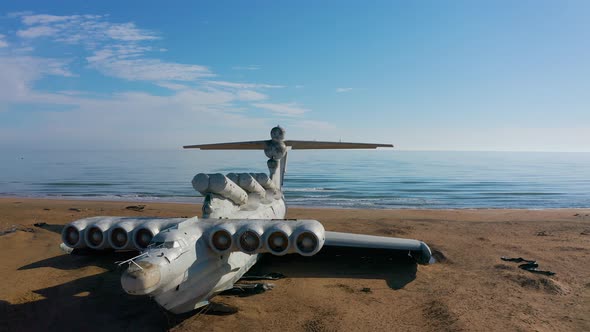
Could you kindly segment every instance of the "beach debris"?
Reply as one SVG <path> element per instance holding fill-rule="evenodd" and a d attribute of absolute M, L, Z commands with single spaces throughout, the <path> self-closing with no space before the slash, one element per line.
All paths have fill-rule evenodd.
<path fill-rule="evenodd" d="M 128 206 L 124 209 L 131 210 L 138 212 L 142 212 L 144 210 L 145 206 L 146 205 L 130 205 L 132 206 Z"/>
<path fill-rule="evenodd" d="M 48 208 L 43 208 L 44 211 L 49 211 L 52 209 Z"/>
<path fill-rule="evenodd" d="M 211 315 L 229 315 L 234 314 L 238 312 L 238 308 L 237 307 L 225 304 L 224 303 L 210 302 L 205 308 L 205 309 L 202 313 L 202 314 Z"/>
<path fill-rule="evenodd" d="M 221 295 L 235 295 L 243 297 L 264 293 L 265 291 L 273 289 L 276 285 L 269 283 L 253 283 L 251 284 L 235 284 L 234 287 L 228 290 L 221 292 Z"/>
<path fill-rule="evenodd" d="M 32 224 L 36 227 L 42 227 L 47 225 L 47 223 L 45 222 L 39 222 Z"/>
<path fill-rule="evenodd" d="M 532 260 L 528 260 L 521 257 L 515 258 L 510 258 L 502 256 L 501 259 L 504 261 L 520 263 L 520 262 L 533 263 L 537 261 Z"/>
<path fill-rule="evenodd" d="M 286 276 L 280 273 L 275 272 L 271 272 L 260 276 L 252 275 L 246 275 L 242 276 L 241 280 L 276 280 L 281 279 L 286 277 Z"/>
<path fill-rule="evenodd" d="M 372 293 L 372 292 L 371 288 L 365 287 L 361 289 L 361 292 L 368 293 Z"/>
<path fill-rule="evenodd" d="M 20 231 L 33 233 L 36 231 L 32 228 L 21 225 L 12 225 L 10 228 L 3 230 L 0 231 L 0 236 L 16 232 L 16 231 Z"/>
<path fill-rule="evenodd" d="M 440 263 L 444 263 L 446 262 L 450 263 L 449 259 L 446 256 L 442 251 L 438 250 L 433 248 L 431 252 L 432 252 L 432 257 L 430 257 L 434 260 L 432 263 L 436 262 Z"/>
<path fill-rule="evenodd" d="M 81 209 L 77 208 L 70 208 L 67 210 L 77 212 L 81 212 Z"/>
<path fill-rule="evenodd" d="M 536 236 L 549 236 L 550 234 L 546 231 L 543 230 L 543 231 L 536 232 Z"/>
<path fill-rule="evenodd" d="M 528 260 L 521 257 L 514 258 L 510 258 L 502 256 L 501 259 L 504 261 L 520 263 L 523 262 L 525 263 L 518 266 L 519 268 L 529 272 L 549 276 L 555 275 L 556 273 L 551 271 L 545 270 L 538 270 L 538 268 L 539 264 L 534 260 Z"/>
<path fill-rule="evenodd" d="M 587 229 L 583 231 L 579 234 L 582 235 L 590 235 L 590 229 Z"/>

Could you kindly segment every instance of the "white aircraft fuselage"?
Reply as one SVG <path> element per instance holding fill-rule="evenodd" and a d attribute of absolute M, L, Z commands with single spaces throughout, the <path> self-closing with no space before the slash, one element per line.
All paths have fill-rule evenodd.
<path fill-rule="evenodd" d="M 248 254 L 242 251 L 231 251 L 220 253 L 212 250 L 207 240 L 207 230 L 213 228 L 218 219 L 199 219 L 195 217 L 180 223 L 174 227 L 163 230 L 153 237 L 151 245 L 139 256 L 130 263 L 129 267 L 123 274 L 121 278 L 122 287 L 128 293 L 134 295 L 148 295 L 153 297 L 157 303 L 169 311 L 178 314 L 183 313 L 208 304 L 208 299 L 220 292 L 233 288 L 235 283 L 258 261 L 259 253 Z M 284 199 L 276 200 L 272 204 L 250 214 L 251 219 L 283 219 L 285 215 L 285 208 Z M 274 215 L 270 216 L 271 211 L 277 211 Z M 262 220 L 252 221 L 264 224 Z M 229 216 L 225 218 L 235 219 Z M 260 247 L 257 251 L 264 249 Z"/>
<path fill-rule="evenodd" d="M 312 256 L 319 252 L 324 245 L 339 248 L 355 248 L 404 252 L 421 264 L 427 264 L 431 258 L 431 251 L 425 243 L 416 240 L 333 232 L 326 232 L 320 222 L 315 220 L 285 220 L 286 206 L 282 191 L 283 179 L 286 170 L 287 148 L 298 149 L 340 149 L 390 147 L 392 145 L 378 144 L 307 141 L 284 141 L 284 129 L 276 127 L 271 130 L 271 140 L 198 145 L 184 147 L 206 149 L 250 149 L 263 150 L 268 158 L 269 175 L 262 173 L 197 174 L 192 181 L 193 188 L 204 196 L 202 210 L 203 220 L 197 217 L 189 218 L 94 217 L 77 220 L 65 226 L 62 232 L 62 242 L 69 251 L 80 248 L 126 250 L 139 250 L 142 254 L 119 264 L 130 264 L 120 279 L 123 288 L 128 294 L 152 296 L 162 307 L 173 313 L 184 313 L 205 305 L 211 297 L 220 292 L 231 288 L 257 261 L 259 254 L 266 253 L 279 256 L 294 253 L 304 256 Z"/>

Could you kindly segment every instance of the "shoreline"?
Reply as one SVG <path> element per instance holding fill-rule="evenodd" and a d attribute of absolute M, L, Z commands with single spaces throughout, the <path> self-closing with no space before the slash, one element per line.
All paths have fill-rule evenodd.
<path fill-rule="evenodd" d="M 328 210 L 360 210 L 377 211 L 381 210 L 388 211 L 454 211 L 525 211 L 580 210 L 589 210 L 590 206 L 586 207 L 559 207 L 537 208 L 492 207 L 438 208 L 401 207 L 397 208 L 384 208 L 378 207 L 374 208 L 358 207 L 321 206 L 312 206 L 292 204 L 286 201 L 287 208 Z M 131 204 L 135 203 L 152 204 L 169 204 L 192 205 L 201 205 L 203 197 L 196 197 L 200 201 L 193 202 L 160 200 L 126 199 L 98 199 L 95 197 L 90 197 L 86 198 L 77 196 L 73 197 L 53 197 L 49 196 L 43 197 L 17 196 L 6 196 L 0 195 L 0 201 L 17 199 L 22 200 L 35 201 L 35 200 L 83 202 L 123 203 Z"/>

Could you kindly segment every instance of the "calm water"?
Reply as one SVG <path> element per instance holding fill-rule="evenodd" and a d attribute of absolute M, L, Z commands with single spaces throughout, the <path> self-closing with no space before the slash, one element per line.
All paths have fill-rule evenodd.
<path fill-rule="evenodd" d="M 590 153 L 437 152 L 412 152 L 389 150 L 374 151 L 290 151 L 284 192 L 289 205 L 359 208 L 541 208 L 590 207 Z M 0 158 L 0 196 L 88 198 L 92 199 L 195 202 L 202 200 L 189 183 L 197 172 L 266 172 L 266 159 L 261 151 L 239 151 L 235 152 L 179 150 L 174 151 L 23 152 L 19 151 L 2 151 Z"/>

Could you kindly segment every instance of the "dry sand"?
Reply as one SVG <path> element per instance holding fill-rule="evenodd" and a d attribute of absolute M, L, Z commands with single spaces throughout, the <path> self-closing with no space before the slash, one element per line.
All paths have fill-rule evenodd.
<path fill-rule="evenodd" d="M 290 208 L 289 218 L 313 218 L 321 221 L 330 230 L 421 239 L 437 252 L 439 263 L 420 267 L 410 263 L 369 261 L 365 258 L 339 258 L 267 259 L 258 264 L 257 269 L 284 273 L 288 277 L 277 281 L 273 290 L 249 297 L 219 296 L 214 299 L 239 308 L 239 312 L 226 317 L 199 313 L 180 318 L 166 314 L 149 298 L 128 296 L 122 290 L 119 283 L 120 271 L 115 268 L 113 256 L 71 256 L 63 254 L 58 247 L 62 225 L 75 219 L 99 215 L 188 216 L 199 214 L 200 207 L 195 205 L 147 203 L 143 212 L 127 211 L 126 206 L 138 203 L 42 200 L 7 198 L 0 200 L 0 232 L 17 225 L 20 230 L 0 236 L 0 330 L 22 331 L 35 330 L 128 330 L 159 331 L 169 329 L 177 331 L 201 330 L 214 331 L 246 330 L 309 331 L 383 330 L 392 331 L 450 331 L 459 330 L 482 331 L 496 330 L 515 331 L 590 331 L 590 209 L 562 210 L 344 210 Z M 521 257 L 538 260 L 540 268 L 557 272 L 554 277 L 538 275 L 517 268 L 518 264 L 500 261 L 501 256 Z M 35 222 L 47 222 L 44 228 L 33 227 Z"/>

